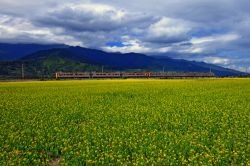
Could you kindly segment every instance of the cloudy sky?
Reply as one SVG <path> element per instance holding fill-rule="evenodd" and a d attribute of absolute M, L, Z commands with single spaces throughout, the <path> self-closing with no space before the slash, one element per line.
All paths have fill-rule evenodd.
<path fill-rule="evenodd" d="M 62 43 L 75 46 L 78 45 L 85 47 L 100 49 L 111 52 L 132 52 L 145 53 L 151 55 L 161 55 L 191 60 L 203 61 L 243 71 L 248 67 L 250 72 L 250 0 L 69 0 L 0 0 L 0 42 L 17 43 Z"/>

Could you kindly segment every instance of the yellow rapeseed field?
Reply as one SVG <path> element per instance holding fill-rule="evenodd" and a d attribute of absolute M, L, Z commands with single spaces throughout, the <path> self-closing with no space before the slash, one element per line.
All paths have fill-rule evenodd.
<path fill-rule="evenodd" d="M 182 80 L 154 80 L 99 80 L 28 82 L 6 82 L 0 83 L 0 165 L 106 165 L 188 165 L 250 165 L 250 79 L 204 79 Z"/>

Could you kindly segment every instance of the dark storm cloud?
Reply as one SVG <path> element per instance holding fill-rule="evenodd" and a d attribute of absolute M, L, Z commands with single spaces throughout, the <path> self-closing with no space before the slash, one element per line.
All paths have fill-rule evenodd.
<path fill-rule="evenodd" d="M 57 9 L 53 9 L 45 13 L 39 17 L 34 19 L 38 24 L 46 26 L 51 26 L 60 27 L 69 30 L 78 32 L 87 31 L 114 31 L 118 29 L 125 30 L 134 26 L 141 27 L 142 25 L 147 26 L 154 20 L 153 16 L 143 13 L 138 13 L 136 12 L 130 13 L 124 10 L 115 8 L 114 7 L 101 4 L 68 4 Z"/>
<path fill-rule="evenodd" d="M 0 42 L 22 42 L 63 43 L 71 45 L 78 45 L 95 48 L 103 49 L 108 51 L 135 52 L 140 52 L 154 54 L 166 54 L 174 57 L 187 59 L 202 60 L 211 63 L 218 64 L 242 70 L 245 66 L 250 65 L 249 59 L 250 49 L 249 50 L 250 40 L 250 0 L 244 0 L 153 0 L 128 0 L 124 1 L 110 0 L 63 0 L 59 1 L 51 0 L 42 0 L 44 1 L 30 0 L 0 0 Z M 110 42 L 117 43 L 117 45 L 105 45 Z M 221 54 L 227 51 L 227 55 Z M 239 51 L 245 53 L 240 55 Z"/>

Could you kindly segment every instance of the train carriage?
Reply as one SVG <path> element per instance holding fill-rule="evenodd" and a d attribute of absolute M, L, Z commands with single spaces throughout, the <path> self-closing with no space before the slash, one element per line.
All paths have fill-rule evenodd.
<path fill-rule="evenodd" d="M 66 78 L 64 79 L 69 78 L 91 78 L 91 77 L 90 73 L 84 73 L 76 72 L 78 73 L 64 72 L 57 72 L 56 75 L 56 79 L 62 78 Z"/>
<path fill-rule="evenodd" d="M 96 79 L 101 78 L 99 79 L 112 78 L 206 78 L 215 77 L 214 73 L 208 72 L 210 73 L 200 72 L 185 72 L 187 73 L 181 72 L 133 72 L 135 73 L 129 72 L 122 72 L 124 73 L 116 72 L 100 73 L 96 72 L 92 73 L 86 73 L 77 72 L 73 73 L 69 72 L 57 72 L 55 75 L 57 80 L 58 79 L 78 79 L 76 78 L 83 79 L 92 79 L 90 78 Z"/>
<path fill-rule="evenodd" d="M 121 77 L 121 73 L 115 72 L 112 72 L 108 73 L 94 73 L 92 74 L 92 78 L 120 78 Z"/>

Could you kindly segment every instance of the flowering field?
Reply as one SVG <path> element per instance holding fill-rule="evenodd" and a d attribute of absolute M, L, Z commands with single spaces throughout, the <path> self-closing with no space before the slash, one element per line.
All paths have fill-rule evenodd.
<path fill-rule="evenodd" d="M 182 164 L 199 165 L 250 165 L 250 79 L 195 79 L 193 80 L 110 80 L 76 81 L 22 82 L 0 83 L 0 165 L 61 165 L 93 164 L 100 165 L 104 164 L 123 165 L 133 164 L 138 165 L 156 164 L 161 165 L 178 165 Z"/>

